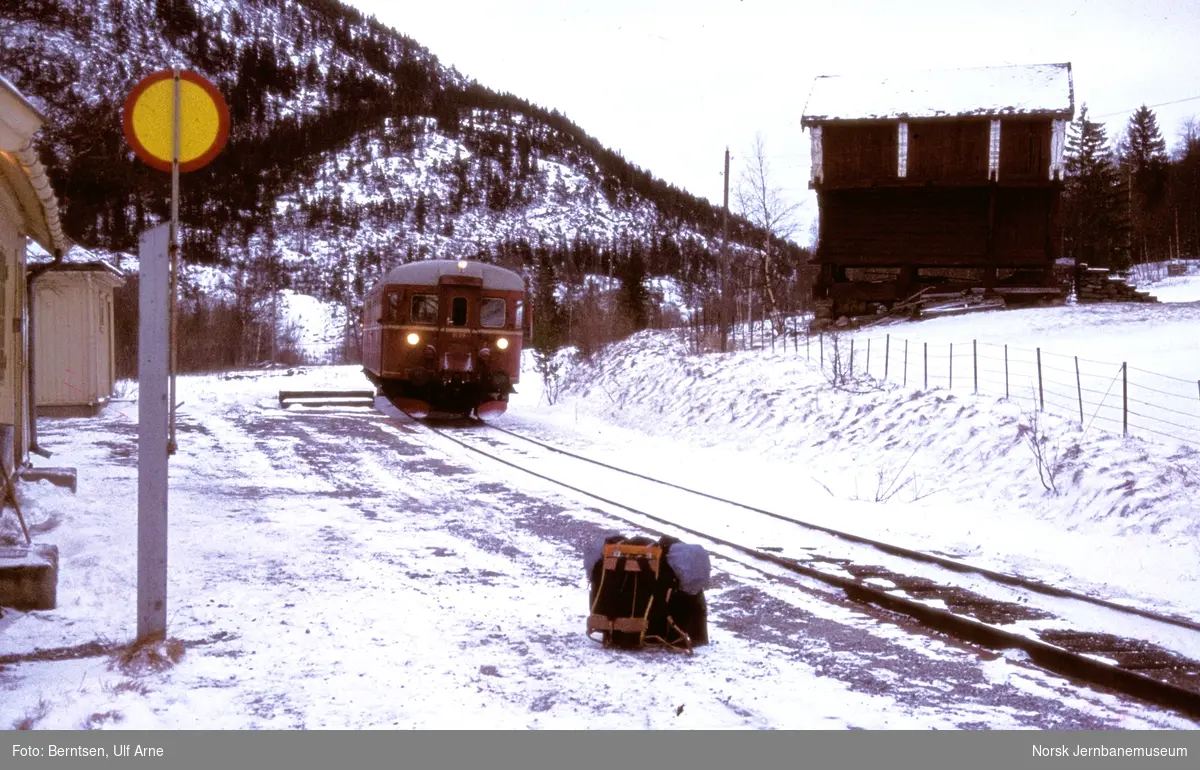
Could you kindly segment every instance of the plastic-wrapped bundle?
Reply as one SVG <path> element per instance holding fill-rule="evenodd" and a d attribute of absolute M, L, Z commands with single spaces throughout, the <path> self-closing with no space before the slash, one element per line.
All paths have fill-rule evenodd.
<path fill-rule="evenodd" d="M 679 590 L 688 594 L 698 594 L 709 586 L 711 575 L 711 563 L 706 550 L 700 545 L 677 542 L 670 546 L 666 559 L 679 581 Z"/>

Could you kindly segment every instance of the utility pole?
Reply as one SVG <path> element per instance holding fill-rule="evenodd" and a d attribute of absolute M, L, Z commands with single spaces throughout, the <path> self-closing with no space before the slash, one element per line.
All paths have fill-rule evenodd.
<path fill-rule="evenodd" d="M 1175 257 L 1177 260 L 1182 259 L 1181 252 L 1181 245 L 1179 231 L 1178 206 L 1174 206 L 1174 213 L 1175 235 Z"/>
<path fill-rule="evenodd" d="M 727 252 L 728 230 L 729 186 L 730 153 L 728 147 L 725 151 L 724 162 L 724 198 L 722 219 L 721 274 L 721 286 L 720 309 L 719 317 L 722 353 L 727 351 L 729 325 L 728 318 L 728 294 L 729 268 Z"/>

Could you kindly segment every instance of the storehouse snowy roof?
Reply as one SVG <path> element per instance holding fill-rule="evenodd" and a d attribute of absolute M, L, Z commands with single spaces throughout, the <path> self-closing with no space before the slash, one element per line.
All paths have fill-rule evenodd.
<path fill-rule="evenodd" d="M 1064 119 L 1073 118 L 1074 106 L 1071 64 L 1066 63 L 989 67 L 880 75 L 818 76 L 814 81 L 802 118 L 803 126 L 836 120 L 873 120 L 976 116 L 983 117 L 1034 115 Z"/>
<path fill-rule="evenodd" d="M 521 276 L 507 269 L 485 263 L 466 261 L 461 269 L 457 260 L 425 260 L 404 264 L 392 269 L 383 279 L 383 283 L 398 284 L 436 285 L 443 275 L 465 275 L 483 279 L 483 287 L 504 291 L 523 291 L 525 287 Z"/>

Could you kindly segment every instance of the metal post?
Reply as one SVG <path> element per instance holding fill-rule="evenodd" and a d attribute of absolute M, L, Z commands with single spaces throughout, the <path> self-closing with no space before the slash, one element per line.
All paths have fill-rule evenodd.
<path fill-rule="evenodd" d="M 948 388 L 952 391 L 953 375 L 953 343 L 950 343 L 949 348 L 949 383 Z"/>
<path fill-rule="evenodd" d="M 139 314 L 138 483 L 137 614 L 137 639 L 146 639 L 166 635 L 168 484 L 169 388 L 169 247 L 172 228 L 168 222 L 141 234 L 139 251 Z"/>
<path fill-rule="evenodd" d="M 927 341 L 924 345 L 924 389 L 928 391 L 928 344 Z"/>
<path fill-rule="evenodd" d="M 904 344 L 904 351 L 903 374 L 903 386 L 906 387 L 907 377 L 908 339 L 905 339 Z"/>
<path fill-rule="evenodd" d="M 1007 343 L 1004 346 L 1005 385 L 1005 394 L 1006 401 L 1009 397 L 1009 371 L 1008 358 Z"/>
<path fill-rule="evenodd" d="M 855 340 L 852 336 L 850 342 L 849 362 L 848 373 L 851 378 L 854 376 L 854 344 Z"/>
<path fill-rule="evenodd" d="M 885 335 L 885 357 L 884 380 L 888 379 L 890 351 L 890 334 Z"/>
<path fill-rule="evenodd" d="M 822 371 L 824 367 L 823 342 L 823 331 L 819 335 L 819 348 L 820 364 Z"/>
<path fill-rule="evenodd" d="M 1122 394 L 1123 402 L 1123 436 L 1128 436 L 1128 398 L 1127 375 L 1127 363 L 1123 361 L 1122 368 L 1122 372 L 1123 390 Z"/>
<path fill-rule="evenodd" d="M 1075 365 L 1077 381 L 1077 390 L 1081 427 L 1084 427 L 1084 417 L 1082 395 L 1079 364 L 1078 356 L 1075 356 Z"/>
<path fill-rule="evenodd" d="M 865 369 L 865 374 L 869 377 L 870 356 L 871 346 L 871 338 L 868 337 L 867 342 L 866 356 Z"/>
<path fill-rule="evenodd" d="M 973 340 L 972 344 L 973 348 L 973 366 L 974 388 L 974 393 L 978 395 L 978 376 L 977 353 L 977 341 Z"/>
<path fill-rule="evenodd" d="M 724 195 L 722 215 L 721 268 L 720 309 L 718 318 L 720 326 L 721 348 L 723 353 L 728 351 L 728 340 L 729 330 L 728 324 L 729 298 L 729 266 L 727 258 L 729 195 L 730 152 L 727 146 L 724 157 Z"/>
<path fill-rule="evenodd" d="M 1044 394 L 1042 370 L 1041 355 L 1040 347 L 1036 348 L 1037 361 L 1038 383 L 1040 409 L 1044 411 Z"/>
<path fill-rule="evenodd" d="M 177 361 L 176 356 L 177 324 L 176 300 L 178 279 L 179 235 L 179 166 L 181 146 L 181 95 L 180 70 L 176 67 L 173 72 L 172 182 L 170 236 L 169 250 L 170 262 L 168 316 L 170 329 L 169 352 L 169 429 L 167 443 L 168 454 L 173 455 L 176 450 L 176 381 Z"/>

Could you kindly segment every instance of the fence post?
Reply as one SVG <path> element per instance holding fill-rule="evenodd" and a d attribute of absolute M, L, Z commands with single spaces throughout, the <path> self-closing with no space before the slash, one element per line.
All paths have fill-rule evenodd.
<path fill-rule="evenodd" d="M 1038 383 L 1040 410 L 1044 410 L 1044 395 L 1040 347 L 1036 348 L 1037 361 Z"/>
<path fill-rule="evenodd" d="M 819 346 L 820 366 L 823 372 L 824 365 L 823 346 L 823 332 L 819 332 Z"/>
<path fill-rule="evenodd" d="M 949 382 L 948 389 L 952 390 L 953 376 L 953 343 L 950 343 L 949 348 Z"/>
<path fill-rule="evenodd" d="M 865 369 L 865 374 L 869 377 L 870 356 L 871 346 L 871 338 L 868 337 L 867 342 L 866 356 Z"/>
<path fill-rule="evenodd" d="M 854 376 L 854 343 L 855 341 L 853 337 L 851 337 L 850 344 L 848 373 L 851 378 Z"/>
<path fill-rule="evenodd" d="M 1123 390 L 1122 394 L 1123 406 L 1123 436 L 1128 436 L 1128 400 L 1127 396 L 1128 392 L 1127 383 L 1127 362 L 1122 362 L 1122 372 Z"/>
<path fill-rule="evenodd" d="M 1007 343 L 1004 346 L 1005 385 L 1006 400 L 1010 398 L 1009 387 L 1009 371 L 1008 358 Z"/>
<path fill-rule="evenodd" d="M 1081 428 L 1084 428 L 1084 419 L 1082 395 L 1080 376 L 1079 363 L 1078 356 L 1075 356 L 1075 365 L 1077 380 L 1077 392 L 1079 405 Z"/>
<path fill-rule="evenodd" d="M 978 395 L 978 376 L 977 353 L 977 340 L 972 340 L 973 354 L 973 367 L 974 389 L 974 393 Z"/>
<path fill-rule="evenodd" d="M 907 377 L 907 361 L 908 345 L 908 341 L 906 338 L 904 342 L 904 346 L 903 379 L 903 387 L 906 387 Z"/>
<path fill-rule="evenodd" d="M 890 334 L 885 335 L 885 357 L 884 380 L 887 381 L 889 369 L 890 349 Z"/>
<path fill-rule="evenodd" d="M 928 391 L 928 342 L 924 342 L 924 390 Z"/>

